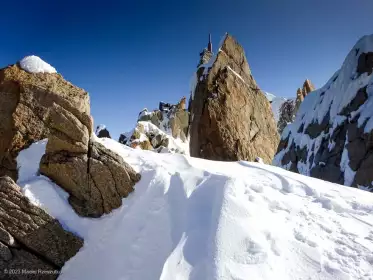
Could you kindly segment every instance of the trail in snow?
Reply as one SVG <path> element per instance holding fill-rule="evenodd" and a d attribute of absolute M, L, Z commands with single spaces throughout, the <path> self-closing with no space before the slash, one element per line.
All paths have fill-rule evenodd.
<path fill-rule="evenodd" d="M 307 177 L 264 164 L 243 162 L 215 162 L 171 154 L 157 154 L 148 151 L 134 150 L 109 139 L 98 139 L 107 147 L 117 152 L 143 176 L 136 186 L 135 192 L 123 200 L 123 206 L 102 218 L 94 219 L 78 217 L 67 202 L 68 195 L 46 178 L 32 176 L 38 169 L 27 171 L 32 180 L 22 182 L 25 194 L 35 203 L 46 209 L 48 213 L 60 220 L 64 227 L 84 237 L 85 243 L 79 253 L 65 264 L 59 279 L 160 279 L 164 280 L 185 279 L 338 279 L 373 279 L 373 194 Z M 22 153 L 31 152 L 26 150 L 20 153 L 19 164 L 22 170 Z M 39 146 L 33 144 L 29 149 L 36 150 Z"/>

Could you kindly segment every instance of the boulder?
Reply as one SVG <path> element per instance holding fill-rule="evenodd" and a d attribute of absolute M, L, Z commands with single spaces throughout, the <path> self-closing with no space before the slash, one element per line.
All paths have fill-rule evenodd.
<path fill-rule="evenodd" d="M 18 64 L 6 67 L 0 70 L 0 90 L 1 94 L 0 103 L 0 116 L 1 120 L 0 127 L 0 175 L 8 175 L 15 180 L 17 180 L 17 165 L 15 160 L 20 150 L 25 149 L 34 142 L 46 138 L 50 134 L 50 130 L 58 130 L 58 124 L 52 124 L 49 122 L 50 108 L 54 103 L 68 111 L 73 113 L 81 122 L 85 124 L 88 131 L 91 131 L 91 127 L 89 97 L 87 92 L 73 85 L 64 79 L 60 74 L 54 73 L 29 73 L 20 68 Z M 69 127 L 73 127 L 72 123 Z M 72 133 L 76 133 L 75 129 Z"/>
<path fill-rule="evenodd" d="M 90 114 L 89 96 L 87 92 L 64 80 L 62 76 L 56 73 L 50 73 L 26 72 L 16 64 L 0 70 L 0 91 L 2 95 L 0 102 L 0 116 L 2 120 L 0 127 L 0 175 L 8 175 L 15 180 L 17 179 L 17 165 L 15 160 L 20 150 L 24 149 L 34 142 L 48 137 L 46 152 L 40 163 L 40 171 L 57 183 L 70 194 L 70 201 L 75 210 L 82 216 L 97 217 L 121 205 L 121 198 L 126 196 L 133 190 L 133 186 L 141 178 L 131 167 L 124 163 L 122 158 L 95 142 L 95 137 L 92 137 L 93 120 Z M 31 62 L 29 69 L 33 68 Z"/>
<path fill-rule="evenodd" d="M 270 104 L 255 82 L 247 62 L 243 49 L 232 36 L 227 35 L 214 60 L 211 65 L 203 65 L 198 68 L 196 78 L 196 86 L 193 92 L 190 107 L 190 150 L 191 156 L 208 159 L 228 161 L 245 160 L 254 161 L 258 155 L 267 163 L 271 162 L 277 147 L 279 138 Z"/>
<path fill-rule="evenodd" d="M 0 267 L 10 269 L 38 270 L 38 269 L 51 272 L 49 275 L 25 275 L 20 273 L 16 274 L 6 274 L 2 268 L 0 271 L 0 279 L 56 279 L 59 271 L 67 260 L 74 256 L 84 244 L 82 239 L 63 229 L 60 223 L 45 212 L 45 211 L 31 203 L 28 198 L 23 195 L 19 186 L 8 176 L 0 177 L 0 263 Z"/>
<path fill-rule="evenodd" d="M 108 213 L 113 209 L 120 207 L 122 203 L 122 198 L 128 196 L 128 194 L 134 190 L 133 186 L 140 180 L 140 176 L 127 164 L 123 160 L 120 156 L 107 149 L 101 144 L 96 141 L 94 137 L 89 138 L 89 131 L 87 127 L 70 113 L 53 103 L 53 114 L 49 115 L 49 123 L 56 123 L 58 120 L 58 129 L 51 130 L 46 149 L 46 153 L 42 158 L 40 164 L 40 172 L 53 180 L 70 194 L 69 201 L 77 213 L 82 216 L 97 217 Z M 74 129 L 70 128 L 71 124 L 73 124 Z"/>

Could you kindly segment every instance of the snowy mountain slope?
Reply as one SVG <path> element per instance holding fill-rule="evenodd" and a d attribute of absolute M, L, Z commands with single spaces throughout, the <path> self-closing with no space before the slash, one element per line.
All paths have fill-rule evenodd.
<path fill-rule="evenodd" d="M 38 167 L 36 163 L 41 158 L 46 141 L 40 142 L 21 152 L 18 159 L 24 193 L 33 201 L 59 220 L 66 228 L 85 238 L 84 246 L 77 255 L 68 261 L 63 268 L 59 279 L 108 279 L 112 280 L 153 279 L 171 280 L 178 279 L 285 279 L 373 279 L 373 194 L 307 177 L 264 164 L 243 162 L 216 162 L 187 157 L 175 154 L 159 154 L 127 147 L 111 139 L 96 139 L 118 153 L 142 175 L 142 179 L 135 187 L 135 192 L 123 200 L 123 206 L 109 214 L 98 219 L 82 218 L 76 215 L 67 201 L 68 196 L 64 191 L 44 177 L 35 176 Z"/>
<path fill-rule="evenodd" d="M 360 39 L 347 56 L 342 66 L 323 87 L 307 95 L 300 107 L 294 122 L 286 127 L 282 135 L 279 152 L 273 161 L 275 165 L 296 171 L 302 174 L 320 178 L 345 185 L 359 187 L 373 190 L 371 170 L 372 166 L 372 158 L 371 135 L 373 131 L 373 75 L 371 71 L 373 67 L 373 34 Z"/>
<path fill-rule="evenodd" d="M 270 93 L 262 91 L 267 98 L 271 104 L 271 106 L 274 116 L 276 123 L 279 121 L 280 116 L 281 112 L 280 111 L 282 104 L 286 101 L 290 99 L 294 99 L 295 100 L 294 98 L 290 98 L 278 97 Z"/>

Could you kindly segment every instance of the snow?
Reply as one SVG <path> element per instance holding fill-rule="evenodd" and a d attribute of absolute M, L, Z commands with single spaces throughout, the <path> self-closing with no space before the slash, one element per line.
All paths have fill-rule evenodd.
<path fill-rule="evenodd" d="M 68 195 L 44 176 L 35 177 L 35 169 L 30 168 L 28 163 L 37 162 L 44 152 L 42 148 L 44 142 L 34 144 L 17 158 L 21 170 L 23 191 L 28 198 L 60 221 L 65 228 L 84 238 L 84 247 L 63 266 L 59 279 L 109 279 L 113 280 L 152 279 L 172 280 L 177 279 L 207 280 L 212 279 L 255 279 L 259 280 L 286 279 L 318 279 L 322 280 L 347 279 L 373 279 L 373 194 L 307 177 L 261 163 L 208 161 L 176 154 L 159 154 L 147 151 L 132 149 L 113 140 L 94 138 L 118 153 L 143 176 L 135 187 L 135 191 L 123 200 L 123 205 L 109 214 L 97 219 L 84 218 L 77 216 L 68 203 Z"/>
<path fill-rule="evenodd" d="M 147 108 L 144 108 L 140 113 L 138 117 L 138 119 L 140 119 L 145 116 L 148 116 L 152 114 L 151 112 L 148 112 Z"/>
<path fill-rule="evenodd" d="M 106 126 L 103 124 L 101 124 L 97 126 L 95 133 L 97 135 L 101 132 L 99 131 L 106 129 Z"/>
<path fill-rule="evenodd" d="M 139 120 L 138 125 L 142 126 L 144 130 L 143 131 L 145 132 L 140 134 L 140 142 L 148 140 L 148 138 L 145 134 L 150 134 L 166 136 L 169 140 L 168 149 L 168 151 L 174 152 L 175 151 L 179 151 L 179 153 L 183 153 L 187 155 L 189 155 L 189 140 L 183 142 L 180 138 L 176 138 L 176 139 L 172 137 L 171 132 L 167 133 L 163 131 L 155 125 L 150 122 L 144 121 L 140 121 Z M 169 121 L 169 120 L 164 117 L 163 120 L 165 120 Z M 162 123 L 161 126 L 162 128 Z"/>
<path fill-rule="evenodd" d="M 268 100 L 270 101 L 273 114 L 274 114 L 274 118 L 276 122 L 276 124 L 279 120 L 281 112 L 280 111 L 282 105 L 285 101 L 293 99 L 294 101 L 294 98 L 290 98 L 280 97 L 275 96 L 275 95 L 265 91 L 262 91 Z"/>
<path fill-rule="evenodd" d="M 373 74 L 369 75 L 365 73 L 359 76 L 356 73 L 358 56 L 362 53 L 373 52 L 373 35 L 362 37 L 353 48 L 347 56 L 342 66 L 323 87 L 308 94 L 300 106 L 294 122 L 286 127 L 282 134 L 281 138 L 285 139 L 289 136 L 289 143 L 293 142 L 300 147 L 307 147 L 307 155 L 311 154 L 311 148 L 315 145 L 314 153 L 316 154 L 323 139 L 332 134 L 341 123 L 346 120 L 345 116 L 340 115 L 343 109 L 349 105 L 356 95 L 359 89 L 367 85 L 368 100 L 349 116 L 348 122 L 358 115 L 358 125 L 362 126 L 364 122 L 368 122 L 363 130 L 367 133 L 373 130 L 373 110 L 371 110 L 373 103 Z M 320 123 L 329 112 L 331 128 L 326 133 L 322 133 L 314 139 L 303 133 L 298 133 L 299 128 L 303 125 L 306 129 L 310 123 Z M 348 151 L 345 146 L 343 153 L 343 159 L 341 162 L 341 171 L 345 172 L 345 176 L 344 185 L 350 185 L 354 180 L 355 173 L 349 167 Z M 290 144 L 284 152 L 276 155 L 273 164 L 281 167 L 281 159 L 290 147 Z M 307 160 L 306 166 L 301 174 L 308 175 L 313 164 Z"/>
<path fill-rule="evenodd" d="M 50 65 L 37 56 L 32 55 L 24 58 L 19 62 L 22 69 L 30 73 L 57 73 L 55 68 Z"/>
<path fill-rule="evenodd" d="M 235 71 L 230 67 L 228 66 L 226 66 L 227 68 L 228 69 L 237 77 L 247 86 L 249 87 L 248 85 L 242 77 Z"/>
<path fill-rule="evenodd" d="M 25 149 L 20 152 L 17 157 L 18 181 L 16 182 L 21 183 L 31 179 L 38 175 L 38 170 L 40 161 L 42 156 L 45 152 L 46 145 L 48 140 L 46 139 L 33 143 L 29 149 Z"/>

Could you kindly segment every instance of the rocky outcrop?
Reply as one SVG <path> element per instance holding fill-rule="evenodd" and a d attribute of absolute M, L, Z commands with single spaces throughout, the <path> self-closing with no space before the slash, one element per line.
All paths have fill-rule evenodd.
<path fill-rule="evenodd" d="M 301 104 L 294 123 L 286 127 L 283 133 L 274 164 L 296 172 L 341 184 L 372 190 L 373 173 L 369 171 L 373 168 L 373 147 L 372 142 L 373 136 L 373 114 L 371 109 L 373 104 L 373 65 L 369 59 L 369 55 L 373 50 L 373 35 L 362 37 L 348 55 L 340 70 L 321 88 L 308 95 Z"/>
<path fill-rule="evenodd" d="M 0 279 L 56 279 L 59 271 L 67 260 L 74 256 L 83 245 L 83 240 L 64 230 L 58 221 L 54 219 L 41 209 L 30 202 L 22 193 L 20 187 L 16 185 L 10 177 L 0 177 L 0 268 Z M 13 269 L 20 273 L 8 274 Z M 33 274 L 32 271 L 38 272 Z"/>
<path fill-rule="evenodd" d="M 295 118 L 295 100 L 291 99 L 287 100 L 283 103 L 282 104 L 279 110 L 279 119 L 277 124 L 277 128 L 279 133 L 282 133 L 285 127 L 289 124 L 293 122 Z"/>
<path fill-rule="evenodd" d="M 296 96 L 294 112 L 293 115 L 295 116 L 298 110 L 300 105 L 303 101 L 306 96 L 311 92 L 315 90 L 315 88 L 313 84 L 312 84 L 310 80 L 306 79 L 304 83 L 302 88 L 298 88 Z"/>
<path fill-rule="evenodd" d="M 137 148 L 159 152 L 186 153 L 185 149 L 177 143 L 177 138 L 187 145 L 187 136 L 189 125 L 189 112 L 185 109 L 186 99 L 184 96 L 178 103 L 174 105 L 169 103 L 159 102 L 159 110 L 155 110 L 150 112 L 145 108 L 139 114 L 138 121 L 136 127 L 130 132 L 121 134 L 118 141 L 133 148 Z"/>
<path fill-rule="evenodd" d="M 121 198 L 126 196 L 133 190 L 133 186 L 139 179 L 139 175 L 135 173 L 131 167 L 124 163 L 122 158 L 108 150 L 91 138 L 92 132 L 93 120 L 90 115 L 89 96 L 87 92 L 64 80 L 52 67 L 36 57 L 31 57 L 30 59 L 21 61 L 29 72 L 20 68 L 18 64 L 10 66 L 0 70 L 0 91 L 2 95 L 0 102 L 0 117 L 2 121 L 0 125 L 0 175 L 8 175 L 15 180 L 17 179 L 17 165 L 15 160 L 20 150 L 25 149 L 34 142 L 48 137 L 48 142 L 46 152 L 40 164 L 40 172 L 49 177 L 70 193 L 70 202 L 78 213 L 83 216 L 97 217 L 121 205 Z M 54 70 L 39 74 L 40 67 L 45 65 Z"/>
<path fill-rule="evenodd" d="M 105 125 L 98 125 L 96 128 L 96 129 L 95 133 L 97 137 L 102 138 L 111 138 L 110 134 Z"/>
<path fill-rule="evenodd" d="M 48 121 L 51 125 L 51 133 L 49 136 L 45 154 L 42 158 L 40 164 L 40 172 L 53 180 L 70 194 L 69 201 L 77 213 L 82 216 L 94 217 L 98 217 L 109 212 L 113 209 L 120 207 L 122 202 L 122 198 L 127 196 L 133 190 L 134 184 L 140 180 L 140 176 L 127 164 L 123 160 L 120 156 L 107 149 L 101 144 L 95 141 L 94 137 L 90 138 L 92 125 L 89 116 L 75 115 L 54 103 L 50 112 Z"/>
<path fill-rule="evenodd" d="M 261 157 L 267 163 L 271 162 L 277 147 L 279 138 L 270 104 L 255 82 L 250 70 L 242 47 L 228 34 L 214 59 L 210 60 L 209 64 L 200 66 L 197 71 L 195 87 L 192 91 L 190 110 L 191 117 L 190 138 L 190 152 L 191 156 L 208 159 L 228 161 L 243 160 L 254 161 L 257 156 Z"/>
<path fill-rule="evenodd" d="M 301 104 L 306 96 L 311 92 L 315 90 L 315 89 L 313 85 L 310 80 L 306 79 L 304 83 L 302 88 L 298 88 L 295 99 L 288 99 L 281 104 L 279 111 L 279 118 L 277 124 L 278 132 L 281 134 L 286 126 L 294 121 L 295 119 L 296 114 Z"/>
<path fill-rule="evenodd" d="M 17 65 L 12 65 L 0 70 L 0 116 L 1 120 L 0 127 L 0 175 L 8 175 L 15 180 L 17 179 L 17 165 L 15 160 L 20 150 L 26 148 L 35 141 L 46 138 L 50 134 L 51 126 L 49 122 L 50 107 L 55 103 L 66 110 L 73 112 L 79 117 L 88 117 L 86 121 L 89 127 L 89 113 L 90 110 L 88 93 L 66 81 L 60 74 L 54 73 L 30 73 L 23 70 Z"/>

